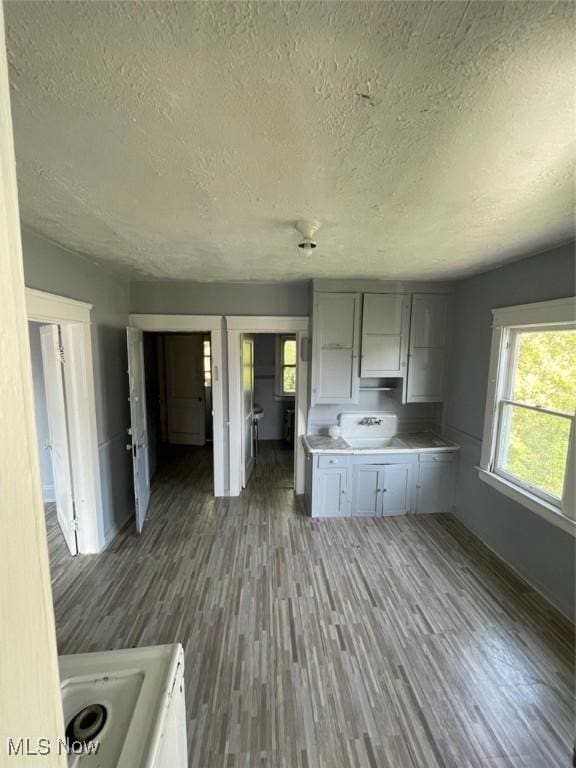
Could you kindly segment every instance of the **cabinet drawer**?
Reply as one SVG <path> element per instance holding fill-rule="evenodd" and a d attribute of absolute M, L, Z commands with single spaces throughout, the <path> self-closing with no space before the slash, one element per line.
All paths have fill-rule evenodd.
<path fill-rule="evenodd" d="M 421 453 L 419 456 L 420 463 L 437 462 L 447 463 L 456 461 L 456 452 L 444 452 L 440 453 Z"/>
<path fill-rule="evenodd" d="M 320 455 L 318 459 L 318 468 L 337 467 L 348 466 L 348 455 Z"/>
<path fill-rule="evenodd" d="M 373 454 L 365 453 L 353 455 L 352 460 L 353 465 L 384 465 L 410 463 L 417 463 L 418 459 L 417 452 L 400 454 L 387 453 Z"/>

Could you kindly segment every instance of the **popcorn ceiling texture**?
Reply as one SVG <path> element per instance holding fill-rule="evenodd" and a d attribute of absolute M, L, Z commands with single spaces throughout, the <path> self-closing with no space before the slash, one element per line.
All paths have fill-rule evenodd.
<path fill-rule="evenodd" d="M 446 278 L 468 274 L 573 237 L 574 84 L 573 3 L 499 2 L 270 2 L 266 3 L 10 2 L 5 4 L 21 209 L 24 222 L 48 239 L 144 278 L 211 280 L 283 280 L 314 277 Z M 310 258 L 298 252 L 295 220 L 320 219 L 319 247 Z"/>

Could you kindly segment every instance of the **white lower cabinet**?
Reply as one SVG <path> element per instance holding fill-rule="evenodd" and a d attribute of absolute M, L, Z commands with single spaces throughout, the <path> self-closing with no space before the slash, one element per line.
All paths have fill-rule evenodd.
<path fill-rule="evenodd" d="M 354 465 L 353 473 L 352 516 L 383 516 L 408 514 L 411 510 L 413 491 L 413 463 L 393 463 L 377 465 Z"/>
<path fill-rule="evenodd" d="M 316 465 L 313 470 L 312 483 L 312 516 L 319 517 L 337 517 L 350 515 L 350 501 L 348 492 L 349 484 L 348 480 L 349 472 L 349 455 L 329 456 L 319 455 L 316 459 Z"/>
<path fill-rule="evenodd" d="M 431 454 L 421 455 L 418 470 L 416 505 L 416 512 L 420 514 L 440 513 L 450 511 L 452 505 L 455 476 L 455 453 L 445 453 L 443 454 Z"/>
<path fill-rule="evenodd" d="M 406 514 L 412 511 L 413 486 L 413 470 L 416 465 L 405 463 L 394 464 L 386 465 L 384 469 L 384 487 L 382 495 L 382 512 L 383 516 L 392 515 L 401 515 Z"/>
<path fill-rule="evenodd" d="M 384 483 L 384 471 L 382 467 L 371 465 L 356 465 L 353 469 L 353 481 L 352 516 L 380 516 L 382 513 L 382 490 Z"/>
<path fill-rule="evenodd" d="M 449 512 L 452 504 L 456 462 L 456 453 L 435 453 L 415 453 L 359 455 L 331 454 L 307 455 L 305 480 L 306 508 L 311 517 L 333 517 L 354 516 L 375 517 L 422 513 Z"/>

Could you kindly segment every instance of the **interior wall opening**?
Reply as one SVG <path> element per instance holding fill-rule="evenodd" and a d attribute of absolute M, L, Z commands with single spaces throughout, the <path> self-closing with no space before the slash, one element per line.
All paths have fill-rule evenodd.
<path fill-rule="evenodd" d="M 295 334 L 257 333 L 246 334 L 242 342 L 242 370 L 244 441 L 245 450 L 244 473 L 244 487 L 253 489 L 260 484 L 269 488 L 279 488 L 294 489 L 294 444 L 297 361 L 297 340 Z"/>
<path fill-rule="evenodd" d="M 65 382 L 62 369 L 64 357 L 59 325 L 28 321 L 33 383 L 36 426 L 43 498 L 46 520 L 51 568 L 53 572 L 61 564 L 78 553 L 76 515 L 69 445 L 69 428 L 66 403 Z"/>
<path fill-rule="evenodd" d="M 152 494 L 155 488 L 171 478 L 213 494 L 213 441 L 212 364 L 211 333 L 174 333 L 144 332 L 144 361 L 146 396 L 146 413 L 148 433 L 148 457 Z"/>

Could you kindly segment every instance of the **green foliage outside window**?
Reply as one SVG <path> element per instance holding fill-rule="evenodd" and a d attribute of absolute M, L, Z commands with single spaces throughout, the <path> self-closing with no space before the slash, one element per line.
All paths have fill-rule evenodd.
<path fill-rule="evenodd" d="M 558 498 L 562 497 L 570 430 L 570 420 L 553 414 L 542 413 L 513 405 L 504 405 L 503 426 L 508 428 L 508 443 L 500 462 L 503 470 Z M 516 371 L 512 389 L 512 400 L 534 406 L 572 414 L 576 407 L 576 331 L 525 332 L 519 333 L 517 339 Z"/>
<path fill-rule="evenodd" d="M 296 339 L 284 339 L 282 353 L 282 389 L 283 393 L 295 393 L 296 389 L 296 360 L 297 350 Z"/>

